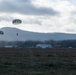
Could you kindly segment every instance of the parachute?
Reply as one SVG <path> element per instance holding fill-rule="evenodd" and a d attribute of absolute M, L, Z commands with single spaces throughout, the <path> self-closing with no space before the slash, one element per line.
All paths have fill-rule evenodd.
<path fill-rule="evenodd" d="M 23 22 L 19 19 L 14 19 L 12 22 L 12 23 L 17 25 L 22 23 Z"/>
<path fill-rule="evenodd" d="M 0 31 L 0 35 L 3 35 L 5 33 L 2 31 Z"/>

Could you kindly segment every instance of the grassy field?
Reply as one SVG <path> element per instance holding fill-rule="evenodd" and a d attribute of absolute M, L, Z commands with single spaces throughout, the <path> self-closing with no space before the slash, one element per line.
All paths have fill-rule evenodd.
<path fill-rule="evenodd" d="M 64 49 L 66 48 L 60 49 L 41 49 L 29 48 L 31 49 L 25 48 L 26 49 L 22 48 L 17 49 L 13 48 L 0 48 L 0 75 L 76 75 L 76 49 Z"/>

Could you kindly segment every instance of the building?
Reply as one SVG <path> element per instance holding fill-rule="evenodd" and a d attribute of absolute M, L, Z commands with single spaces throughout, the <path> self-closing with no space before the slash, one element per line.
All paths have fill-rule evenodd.
<path fill-rule="evenodd" d="M 49 44 L 38 44 L 37 43 L 36 48 L 53 48 L 53 46 Z"/>
<path fill-rule="evenodd" d="M 17 46 L 10 45 L 6 45 L 3 47 L 8 48 L 17 48 Z"/>

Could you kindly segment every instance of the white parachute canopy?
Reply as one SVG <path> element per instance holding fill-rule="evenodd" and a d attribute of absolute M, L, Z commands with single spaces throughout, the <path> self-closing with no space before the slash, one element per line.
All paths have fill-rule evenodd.
<path fill-rule="evenodd" d="M 12 22 L 12 23 L 17 25 L 22 23 L 23 22 L 19 19 L 14 19 Z"/>

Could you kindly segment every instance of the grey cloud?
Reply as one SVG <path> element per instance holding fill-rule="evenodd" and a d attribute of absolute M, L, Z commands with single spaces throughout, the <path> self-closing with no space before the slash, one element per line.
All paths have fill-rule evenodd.
<path fill-rule="evenodd" d="M 28 3 L 32 1 L 30 0 L 15 0 L 19 2 L 24 2 Z"/>
<path fill-rule="evenodd" d="M 69 17 L 69 21 L 74 24 L 76 24 L 76 19 L 74 14 L 73 14 Z"/>
<path fill-rule="evenodd" d="M 52 16 L 57 15 L 60 13 L 51 8 L 48 8 L 44 7 L 38 8 L 31 3 L 32 0 L 7 0 L 5 1 L 0 2 L 0 12 L 4 12 L 7 13 L 5 12 L 10 13 L 18 13 L 28 15 L 51 15 Z"/>
<path fill-rule="evenodd" d="M 14 19 L 10 16 L 0 16 L 0 21 L 12 21 Z"/>
<path fill-rule="evenodd" d="M 28 19 L 30 20 L 24 21 L 23 22 L 23 23 L 28 24 L 33 24 L 42 25 L 42 22 L 38 20 Z"/>
<path fill-rule="evenodd" d="M 75 32 L 75 30 L 73 29 L 66 29 L 66 31 L 71 32 Z"/>

